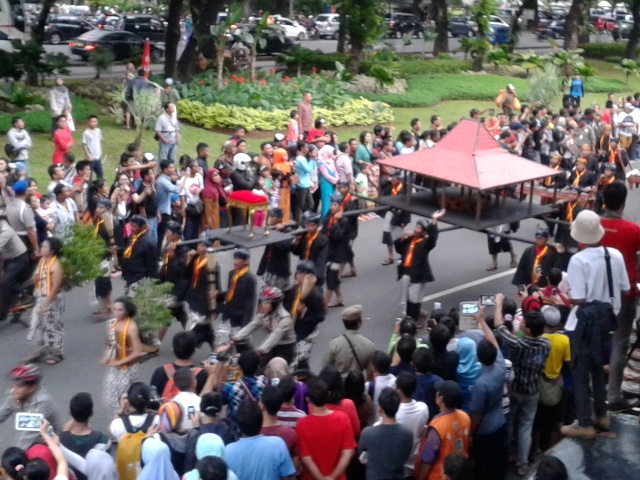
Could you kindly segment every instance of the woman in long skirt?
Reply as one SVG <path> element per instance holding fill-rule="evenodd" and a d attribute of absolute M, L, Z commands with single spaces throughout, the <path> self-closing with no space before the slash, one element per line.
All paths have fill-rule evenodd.
<path fill-rule="evenodd" d="M 113 308 L 114 318 L 108 322 L 108 337 L 107 346 L 101 363 L 109 367 L 104 382 L 104 390 L 103 397 L 107 406 L 115 413 L 119 411 L 121 397 L 128 389 L 131 384 L 138 380 L 139 358 L 142 353 L 142 348 L 136 323 L 133 319 L 136 313 L 135 305 L 129 297 L 124 296 L 118 298 L 114 303 Z"/>
<path fill-rule="evenodd" d="M 62 289 L 64 276 L 62 267 L 58 258 L 63 245 L 60 239 L 53 237 L 43 241 L 41 248 L 42 257 L 33 276 L 33 280 L 36 287 L 34 292 L 37 298 L 27 339 L 36 341 L 37 352 L 29 358 L 30 363 L 44 356 L 47 364 L 54 364 L 60 362 L 63 358 L 63 318 L 65 310 L 65 301 Z"/>

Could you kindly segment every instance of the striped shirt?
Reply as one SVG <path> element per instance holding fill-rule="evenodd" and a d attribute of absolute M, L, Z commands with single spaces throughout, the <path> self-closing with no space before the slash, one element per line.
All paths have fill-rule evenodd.
<path fill-rule="evenodd" d="M 292 405 L 283 405 L 277 414 L 277 421 L 281 424 L 288 427 L 295 428 L 298 420 L 306 416 L 306 413 Z"/>
<path fill-rule="evenodd" d="M 547 358 L 550 352 L 550 344 L 549 340 L 541 336 L 536 338 L 527 336 L 520 338 L 509 332 L 506 326 L 502 325 L 495 329 L 509 346 L 511 353 L 511 359 L 515 376 L 512 386 L 512 392 L 528 395 L 534 395 L 538 393 L 538 386 L 539 378 L 545 367 Z"/>

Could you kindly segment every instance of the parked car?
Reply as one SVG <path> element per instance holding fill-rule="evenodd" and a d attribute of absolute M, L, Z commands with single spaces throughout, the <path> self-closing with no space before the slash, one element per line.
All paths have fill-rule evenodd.
<path fill-rule="evenodd" d="M 68 41 L 94 28 L 92 24 L 83 17 L 75 16 L 61 16 L 51 17 L 45 26 L 44 35 L 44 39 L 45 43 L 49 43 L 57 45 L 63 42 Z"/>
<path fill-rule="evenodd" d="M 126 31 L 111 31 L 100 29 L 95 29 L 81 35 L 69 43 L 72 54 L 79 56 L 84 60 L 88 60 L 90 53 L 98 48 L 104 48 L 112 51 L 116 61 L 128 59 L 141 53 L 145 42 L 141 37 Z M 152 62 L 157 62 L 161 60 L 164 54 L 164 49 L 155 44 L 150 42 L 150 56 Z"/>
<path fill-rule="evenodd" d="M 592 24 L 598 31 L 603 32 L 612 32 L 615 27 L 615 22 L 609 20 L 605 20 L 603 17 L 599 17 L 594 21 L 592 21 Z"/>
<path fill-rule="evenodd" d="M 616 23 L 616 24 L 612 32 L 612 36 L 615 41 L 622 39 L 628 39 L 630 35 L 631 30 L 633 27 L 633 21 L 628 21 L 624 20 Z"/>
<path fill-rule="evenodd" d="M 538 33 L 538 39 L 541 40 L 550 39 L 548 38 L 555 39 L 564 38 L 565 24 L 565 20 L 553 20 L 546 28 Z"/>
<path fill-rule="evenodd" d="M 395 13 L 386 13 L 384 17 L 388 30 L 388 36 L 394 38 L 401 38 L 407 34 L 418 37 L 418 38 L 423 37 L 426 29 L 426 24 L 413 14 Z"/>
<path fill-rule="evenodd" d="M 500 24 L 506 27 L 510 28 L 510 24 L 500 17 L 496 15 L 489 15 L 488 18 L 490 23 Z"/>
<path fill-rule="evenodd" d="M 280 26 L 283 30 L 287 38 L 295 39 L 300 40 L 304 40 L 308 37 L 306 28 L 295 21 L 280 17 L 280 18 L 275 19 L 275 23 Z"/>
<path fill-rule="evenodd" d="M 476 35 L 476 27 L 474 23 L 465 17 L 459 16 L 454 16 L 449 18 L 449 26 L 448 30 L 452 37 L 472 37 Z"/>
<path fill-rule="evenodd" d="M 133 14 L 135 15 L 126 15 L 124 18 L 124 23 L 123 30 L 128 31 L 137 35 L 144 39 L 149 38 L 150 41 L 155 42 L 164 42 L 166 29 L 164 22 L 159 16 L 152 15 Z"/>
<path fill-rule="evenodd" d="M 338 39 L 339 21 L 339 14 L 321 14 L 314 17 L 314 22 L 317 33 L 320 38 L 326 37 L 329 38 Z"/>
<path fill-rule="evenodd" d="M 271 25 L 265 32 L 264 36 L 266 40 L 264 47 L 259 43 L 257 49 L 258 55 L 273 55 L 287 52 L 292 48 L 293 44 L 292 40 L 286 36 L 282 28 L 277 25 Z M 228 38 L 229 47 L 238 41 L 250 49 L 251 45 L 247 44 L 241 37 L 241 29 L 253 34 L 256 28 L 255 24 L 237 24 L 236 28 L 229 31 Z M 279 35 L 277 31 L 279 29 Z"/>
<path fill-rule="evenodd" d="M 510 35 L 510 28 L 500 23 L 490 22 L 490 29 L 488 33 L 489 42 L 493 45 L 503 45 L 508 44 Z"/>

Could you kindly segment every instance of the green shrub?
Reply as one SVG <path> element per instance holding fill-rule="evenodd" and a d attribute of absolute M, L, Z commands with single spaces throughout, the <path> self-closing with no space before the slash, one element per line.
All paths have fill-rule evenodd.
<path fill-rule="evenodd" d="M 373 58 L 361 62 L 361 73 L 368 74 L 372 66 L 377 64 L 397 70 L 400 77 L 407 78 L 417 75 L 431 74 L 458 73 L 471 69 L 471 61 L 454 59 L 447 60 L 445 59 L 432 59 L 410 58 L 404 57 L 398 62 L 378 62 L 377 58 Z"/>
<path fill-rule="evenodd" d="M 288 125 L 290 109 L 266 111 L 267 110 L 217 104 L 210 104 L 206 105 L 200 102 L 182 99 L 178 103 L 178 110 L 180 118 L 198 126 L 209 129 L 217 127 L 232 128 L 241 124 L 249 131 L 283 129 Z M 334 109 L 314 107 L 314 115 L 318 118 L 325 118 L 328 126 L 335 127 L 350 125 L 366 125 L 374 123 L 388 123 L 393 121 L 393 113 L 387 104 L 379 102 L 372 102 L 362 98 L 358 99 L 351 98 Z"/>
<path fill-rule="evenodd" d="M 604 60 L 607 62 L 609 62 L 617 64 L 622 63 L 620 62 L 624 59 L 620 56 L 613 56 L 609 57 L 606 57 Z"/>
<path fill-rule="evenodd" d="M 626 91 L 630 88 L 622 81 L 605 77 L 594 76 L 584 79 L 585 91 L 591 93 L 605 93 L 610 91 L 613 92 L 622 92 Z"/>
<path fill-rule="evenodd" d="M 336 70 L 336 62 L 346 64 L 349 56 L 345 53 L 324 53 L 319 50 L 313 51 L 299 47 L 294 47 L 295 51 L 290 55 L 286 54 L 276 56 L 276 63 L 286 67 L 291 72 L 296 71 L 299 65 L 303 72 L 310 72 L 314 68 L 318 71 L 322 70 L 331 71 Z"/>
<path fill-rule="evenodd" d="M 51 128 L 51 117 L 49 109 L 46 106 L 44 111 L 23 112 L 0 114 L 0 134 L 4 134 L 12 127 L 11 120 L 15 116 L 20 116 L 24 119 L 27 129 L 32 133 L 41 133 L 50 132 Z M 89 115 L 99 113 L 99 107 L 94 103 L 88 100 L 72 95 L 71 97 L 73 108 L 72 113 L 77 129 Z"/>
<path fill-rule="evenodd" d="M 591 43 L 580 45 L 580 48 L 584 50 L 583 55 L 585 58 L 606 59 L 610 57 L 616 57 L 623 58 L 626 48 L 626 43 Z M 635 55 L 637 59 L 640 52 L 640 45 L 636 50 Z"/>

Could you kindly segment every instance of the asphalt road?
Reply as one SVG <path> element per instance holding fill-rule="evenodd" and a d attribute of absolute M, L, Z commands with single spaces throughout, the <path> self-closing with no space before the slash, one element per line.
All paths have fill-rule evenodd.
<path fill-rule="evenodd" d="M 65 347 L 65 361 L 53 366 L 41 365 L 44 376 L 43 385 L 59 403 L 59 411 L 66 416 L 70 398 L 79 391 L 91 392 L 96 404 L 94 426 L 103 430 L 110 421 L 100 398 L 105 368 L 99 364 L 106 338 L 106 322 L 96 320 L 91 312 L 96 309 L 92 287 L 74 289 L 66 294 Z M 458 306 L 459 302 L 477 300 L 480 295 L 502 292 L 509 296 L 515 295 L 515 287 L 510 284 L 514 269 L 508 268 L 509 258 L 505 253 L 499 257 L 499 270 L 491 273 L 484 271 L 490 260 L 484 234 L 464 229 L 442 233 L 430 259 L 436 281 L 430 284 L 423 308 L 431 311 L 434 301 L 440 301 L 446 309 Z M 387 250 L 381 243 L 382 219 L 360 222 L 360 231 L 355 246 L 358 277 L 343 279 L 343 293 L 346 305 L 363 304 L 366 318 L 362 331 L 382 349 L 386 350 L 395 320 L 401 316 L 395 266 L 380 266 Z M 28 355 L 32 349 L 26 339 L 27 330 L 22 325 L 3 322 L 0 326 L 0 341 L 2 345 L 2 367 L 0 371 L 0 391 L 7 391 L 10 387 L 7 375 L 13 366 Z M 339 308 L 330 310 L 326 320 L 321 326 L 320 333 L 312 353 L 312 368 L 318 370 L 328 342 L 343 331 Z M 173 325 L 161 347 L 160 356 L 140 366 L 141 380 L 149 382 L 153 369 L 171 360 L 171 337 L 181 327 Z M 628 199 L 626 217 L 635 221 L 640 220 L 640 190 L 632 190 Z M 0 426 L 0 449 L 11 446 L 13 425 L 11 420 Z M 517 234 L 523 238 L 533 238 L 537 220 L 526 220 Z M 231 254 L 223 251 L 219 257 L 224 280 L 232 264 Z M 255 272 L 263 249 L 254 249 L 252 253 L 251 268 Z M 207 346 L 196 353 L 196 360 L 202 360 L 210 354 Z M 114 298 L 121 292 L 122 285 L 120 279 L 114 279 Z M 519 257 L 526 244 L 514 241 L 514 246 Z"/>
<path fill-rule="evenodd" d="M 402 40 L 394 39 L 389 39 L 384 42 L 391 45 L 400 53 L 431 53 L 433 49 L 433 42 L 420 39 L 413 39 L 411 45 L 404 45 Z M 541 53 L 551 50 L 548 41 L 539 41 L 534 34 L 525 31 L 518 41 L 517 49 L 524 50 L 532 50 Z M 78 78 L 92 78 L 95 73 L 93 67 L 89 66 L 78 57 L 74 56 L 71 59 L 71 77 Z M 309 40 L 298 42 L 304 47 L 315 50 L 320 50 L 325 53 L 335 52 L 337 47 L 337 41 L 325 39 L 319 40 Z M 65 44 L 59 45 L 45 45 L 45 49 L 49 52 L 54 53 L 62 52 L 70 56 L 70 48 Z M 103 76 L 121 76 L 123 69 L 121 65 L 114 65 L 109 72 L 104 72 Z M 460 46 L 458 38 L 449 38 L 449 48 L 451 52 L 455 52 Z M 274 65 L 273 59 L 261 59 L 260 66 L 264 68 L 269 68 Z M 592 41 L 612 41 L 610 36 L 604 36 L 598 40 L 594 34 Z M 155 72 L 161 72 L 163 67 L 156 63 L 151 70 Z M 463 58 L 463 53 L 453 53 L 454 58 Z M 184 47 L 184 42 L 180 42 L 179 55 Z"/>

